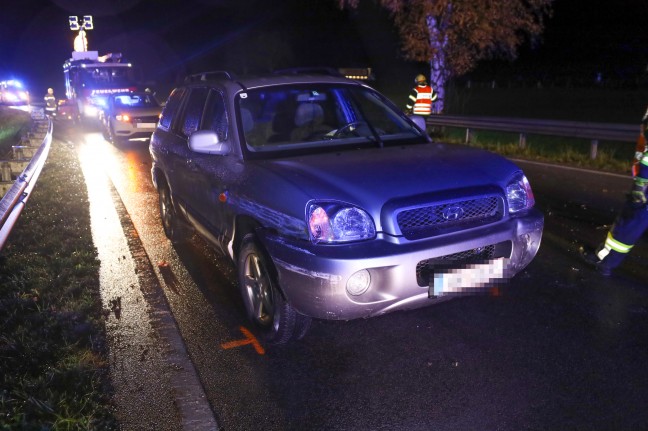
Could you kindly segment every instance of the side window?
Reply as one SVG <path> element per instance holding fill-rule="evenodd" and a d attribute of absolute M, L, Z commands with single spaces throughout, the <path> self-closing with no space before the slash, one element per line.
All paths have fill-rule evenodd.
<path fill-rule="evenodd" d="M 169 130 L 173 119 L 180 105 L 184 91 L 183 89 L 175 89 L 171 94 L 168 99 L 162 112 L 160 120 L 160 126 L 165 129 Z"/>
<path fill-rule="evenodd" d="M 184 112 L 184 116 L 181 127 L 181 133 L 188 137 L 199 128 L 201 119 L 209 91 L 208 88 L 193 88 L 187 101 Z"/>
<path fill-rule="evenodd" d="M 203 119 L 203 124 L 202 129 L 211 130 L 215 131 L 220 141 L 226 141 L 228 134 L 228 121 L 225 109 L 225 103 L 221 92 L 213 90 L 210 93 L 209 99 L 205 108 L 205 113 Z"/>

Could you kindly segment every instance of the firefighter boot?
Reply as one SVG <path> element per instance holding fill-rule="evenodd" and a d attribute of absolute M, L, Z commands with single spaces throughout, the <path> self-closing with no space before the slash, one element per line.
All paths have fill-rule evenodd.
<path fill-rule="evenodd" d="M 605 277 L 610 277 L 612 274 L 612 270 L 609 266 L 605 265 L 604 261 L 599 257 L 598 252 L 603 248 L 603 244 L 597 248 L 597 251 L 587 248 L 581 247 L 579 251 L 582 259 L 587 264 L 592 267 L 601 275 Z"/>

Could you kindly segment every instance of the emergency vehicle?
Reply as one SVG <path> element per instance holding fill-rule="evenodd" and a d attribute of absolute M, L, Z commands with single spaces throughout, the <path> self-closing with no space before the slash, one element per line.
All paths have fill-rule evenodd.
<path fill-rule="evenodd" d="M 121 53 L 110 53 L 99 57 L 98 51 L 72 51 L 72 57 L 64 63 L 63 68 L 65 78 L 66 94 L 68 99 L 75 102 L 78 107 L 78 111 L 82 119 L 91 119 L 96 118 L 105 105 L 106 96 L 113 93 L 136 91 L 140 90 L 138 83 L 138 73 L 131 63 L 123 62 Z"/>
<path fill-rule="evenodd" d="M 29 104 L 29 94 L 20 81 L 13 80 L 0 81 L 0 104 L 13 105 L 23 105 Z"/>

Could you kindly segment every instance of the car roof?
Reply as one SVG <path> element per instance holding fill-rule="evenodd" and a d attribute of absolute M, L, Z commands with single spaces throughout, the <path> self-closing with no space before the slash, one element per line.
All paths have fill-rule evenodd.
<path fill-rule="evenodd" d="M 361 83 L 344 77 L 340 75 L 318 73 L 315 69 L 313 73 L 301 72 L 297 72 L 293 73 L 289 70 L 282 73 L 278 73 L 258 76 L 249 76 L 237 77 L 230 73 L 225 71 L 218 71 L 204 72 L 188 76 L 185 80 L 185 86 L 193 86 L 216 85 L 225 87 L 234 92 L 249 89 L 254 89 L 271 86 L 293 84 L 339 84 L 365 86 Z"/>

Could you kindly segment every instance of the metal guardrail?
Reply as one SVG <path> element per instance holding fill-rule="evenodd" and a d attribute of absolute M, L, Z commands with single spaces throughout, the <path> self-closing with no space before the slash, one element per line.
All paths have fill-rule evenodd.
<path fill-rule="evenodd" d="M 47 158 L 51 144 L 52 138 L 53 124 L 51 118 L 47 117 L 40 111 L 32 111 L 32 118 L 36 121 L 47 121 L 47 131 L 41 144 L 35 152 L 29 163 L 23 171 L 17 178 L 12 186 L 0 201 L 0 249 L 1 251 L 5 243 L 25 205 L 34 187 Z M 40 112 L 40 114 L 33 115 L 36 112 Z"/>
<path fill-rule="evenodd" d="M 426 118 L 426 125 L 431 126 L 442 126 L 466 129 L 466 143 L 470 142 L 472 130 L 491 130 L 515 133 L 520 135 L 519 144 L 523 148 L 526 144 L 526 135 L 532 134 L 591 139 L 590 157 L 595 159 L 599 140 L 604 140 L 624 142 L 636 142 L 639 132 L 639 126 L 634 124 L 599 123 L 549 120 L 492 117 L 477 117 L 438 115 L 433 115 Z M 25 169 L 5 195 L 0 202 L 0 251 L 5 242 L 28 199 L 47 157 L 52 139 L 52 120 L 46 116 L 48 123 L 48 128 L 44 140 Z"/>
<path fill-rule="evenodd" d="M 466 129 L 465 143 L 469 143 L 472 135 L 472 130 L 490 130 L 517 133 L 520 135 L 519 144 L 522 149 L 526 146 L 526 137 L 530 134 L 557 136 L 588 139 L 591 141 L 590 158 L 596 158 L 599 140 L 626 142 L 636 142 L 640 132 L 638 124 L 598 123 L 550 120 L 510 118 L 454 116 L 446 115 L 432 115 L 425 119 L 428 126 L 442 126 Z"/>

